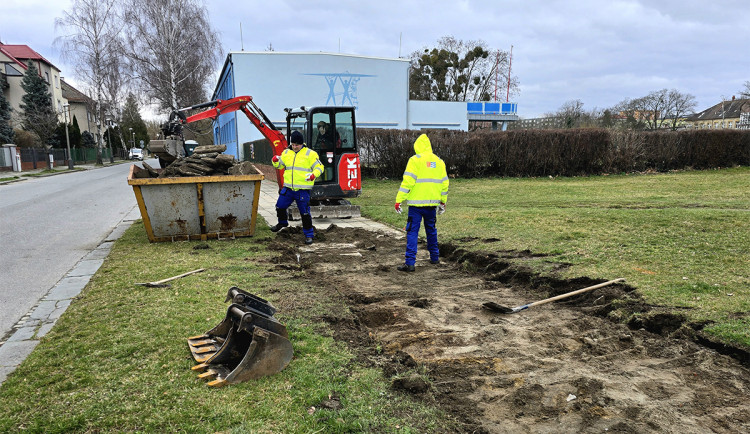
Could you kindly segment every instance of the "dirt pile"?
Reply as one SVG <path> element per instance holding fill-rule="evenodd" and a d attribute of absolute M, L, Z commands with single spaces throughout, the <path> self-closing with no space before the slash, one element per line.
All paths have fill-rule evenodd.
<path fill-rule="evenodd" d="M 531 284 L 533 275 L 509 266 L 503 258 L 530 252 L 498 252 L 482 256 L 445 245 L 441 251 L 449 259 L 436 266 L 429 264 L 424 245 L 420 245 L 416 273 L 402 273 L 394 268 L 403 261 L 404 240 L 363 230 L 334 228 L 318 232 L 313 246 L 300 246 L 300 235 L 293 229 L 278 234 L 271 247 L 279 252 L 278 266 L 302 269 L 312 284 L 323 285 L 321 289 L 346 299 L 352 315 L 332 315 L 324 318 L 333 328 L 335 337 L 350 344 L 363 362 L 380 365 L 395 387 L 417 398 L 435 402 L 458 419 L 467 432 L 681 432 L 750 432 L 750 371 L 736 360 L 685 339 L 670 338 L 650 332 L 641 324 L 622 325 L 602 317 L 613 310 L 612 302 L 640 304 L 632 289 L 620 284 L 511 315 L 496 314 L 480 307 L 490 300 L 505 306 L 516 306 L 596 283 L 588 279 Z M 470 273 L 458 263 L 469 261 L 482 272 Z M 650 328 L 670 327 L 668 318 Z"/>

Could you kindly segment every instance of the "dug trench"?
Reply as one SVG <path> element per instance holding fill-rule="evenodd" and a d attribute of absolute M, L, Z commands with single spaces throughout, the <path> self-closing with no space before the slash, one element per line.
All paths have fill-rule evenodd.
<path fill-rule="evenodd" d="M 569 280 L 539 277 L 510 260 L 530 256 L 531 252 L 470 252 L 452 244 L 441 245 L 441 264 L 429 264 L 424 244 L 420 244 L 415 273 L 398 272 L 395 267 L 403 262 L 404 239 L 388 234 L 333 226 L 317 233 L 314 245 L 301 246 L 302 234 L 297 227 L 279 232 L 269 246 L 276 254 L 273 269 L 294 275 L 324 295 L 345 300 L 346 307 L 322 316 L 334 338 L 348 344 L 360 363 L 380 367 L 394 389 L 440 407 L 458 423 L 446 431 L 503 433 L 532 432 L 640 432 L 719 433 L 750 432 L 750 370 L 746 365 L 747 353 L 738 348 L 729 356 L 699 343 L 707 340 L 697 325 L 688 323 L 681 316 L 646 304 L 632 287 L 620 283 L 510 315 L 484 310 L 481 305 L 489 300 L 504 306 L 516 306 L 602 282 L 584 278 Z"/>

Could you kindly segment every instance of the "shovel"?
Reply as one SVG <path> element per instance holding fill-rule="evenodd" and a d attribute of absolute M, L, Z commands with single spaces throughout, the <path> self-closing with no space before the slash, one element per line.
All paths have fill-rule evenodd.
<path fill-rule="evenodd" d="M 175 276 L 161 280 L 153 282 L 139 283 L 135 283 L 135 285 L 150 287 L 167 287 L 169 286 L 166 282 L 204 271 L 206 269 L 199 269 L 188 272 Z"/>
<path fill-rule="evenodd" d="M 558 300 L 566 298 L 589 291 L 616 283 L 625 281 L 624 277 L 616 279 L 563 294 L 549 298 L 520 306 L 509 308 L 498 304 L 494 302 L 487 302 L 482 305 L 485 308 L 494 312 L 509 314 L 516 313 L 534 306 L 536 306 L 552 302 Z"/>

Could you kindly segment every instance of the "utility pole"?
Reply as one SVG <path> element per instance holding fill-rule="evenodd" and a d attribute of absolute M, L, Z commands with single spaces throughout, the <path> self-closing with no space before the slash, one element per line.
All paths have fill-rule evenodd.
<path fill-rule="evenodd" d="M 69 103 L 63 106 L 64 113 L 65 127 L 66 139 L 68 158 L 68 169 L 73 171 L 74 167 L 74 159 L 71 153 L 69 137 L 68 128 L 68 119 Z"/>
<path fill-rule="evenodd" d="M 512 58 L 513 45 L 511 45 L 510 55 L 509 62 L 508 82 L 507 89 L 506 98 L 506 102 L 509 102 L 509 91 L 511 78 L 511 74 Z"/>
<path fill-rule="evenodd" d="M 498 49 L 496 56 L 496 61 L 495 70 L 496 72 L 495 83 L 494 102 L 497 102 L 498 79 L 499 73 L 499 68 L 500 52 Z"/>

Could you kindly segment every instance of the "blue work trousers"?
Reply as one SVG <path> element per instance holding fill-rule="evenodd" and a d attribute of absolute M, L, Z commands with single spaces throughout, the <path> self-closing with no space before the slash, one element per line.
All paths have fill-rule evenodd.
<path fill-rule="evenodd" d="M 276 204 L 276 208 L 285 210 L 290 206 L 292 202 L 296 202 L 299 211 L 302 216 L 311 214 L 309 205 L 310 199 L 310 190 L 293 190 L 284 186 L 279 194 L 279 197 Z M 314 227 L 306 228 L 303 227 L 303 232 L 306 237 L 314 237 Z M 279 218 L 279 224 L 288 224 L 288 220 Z"/>
<path fill-rule="evenodd" d="M 436 215 L 437 207 L 427 207 L 409 206 L 408 211 L 408 218 L 406 227 L 407 237 L 407 241 L 405 257 L 405 265 L 414 265 L 416 261 L 418 238 L 421 223 L 424 219 L 424 223 L 428 249 L 430 254 L 430 260 L 435 261 L 439 260 L 439 250 L 437 237 L 436 220 Z"/>

